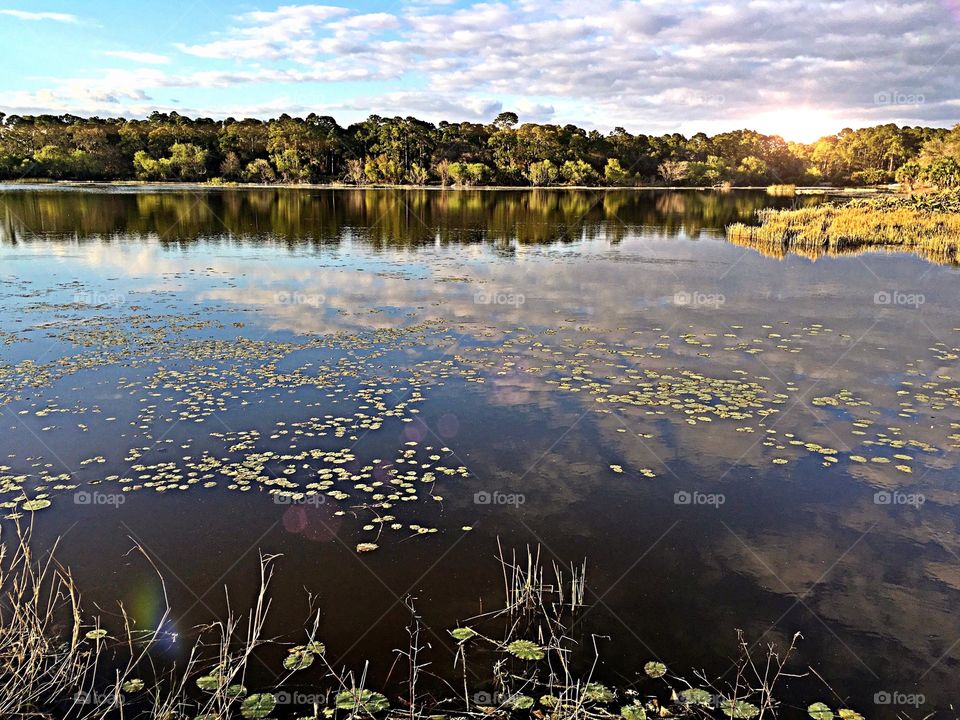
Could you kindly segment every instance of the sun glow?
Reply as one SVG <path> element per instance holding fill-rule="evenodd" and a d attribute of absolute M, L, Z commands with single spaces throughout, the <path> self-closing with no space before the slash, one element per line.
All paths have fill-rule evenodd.
<path fill-rule="evenodd" d="M 845 124 L 831 113 L 806 107 L 794 107 L 756 115 L 751 117 L 746 127 L 756 128 L 761 133 L 780 135 L 787 141 L 812 142 L 826 135 L 836 134 Z"/>

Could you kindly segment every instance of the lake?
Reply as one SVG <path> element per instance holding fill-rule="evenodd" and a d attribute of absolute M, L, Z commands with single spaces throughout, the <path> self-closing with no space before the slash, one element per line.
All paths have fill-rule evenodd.
<path fill-rule="evenodd" d="M 246 607 L 257 583 L 259 554 L 277 554 L 270 631 L 281 638 L 296 633 L 319 608 L 321 635 L 335 664 L 360 670 L 369 659 L 372 684 L 391 682 L 392 649 L 406 646 L 404 597 L 411 595 L 431 633 L 436 673 L 456 676 L 449 628 L 497 602 L 504 585 L 497 551 L 539 546 L 545 563 L 587 563 L 586 609 L 578 632 L 600 635 L 597 677 L 621 688 L 639 683 L 644 662 L 657 658 L 682 675 L 701 668 L 713 678 L 729 672 L 739 630 L 760 649 L 802 633 L 794 669 L 813 668 L 849 705 L 872 718 L 947 709 L 960 665 L 960 559 L 958 467 L 960 392 L 957 269 L 907 254 L 872 253 L 812 259 L 730 245 L 723 228 L 766 207 L 820 202 L 816 197 L 772 198 L 761 192 L 351 190 L 0 186 L 0 391 L 4 534 L 32 519 L 37 542 L 52 545 L 106 625 L 118 621 L 118 601 L 145 627 L 164 611 L 163 587 L 135 543 L 155 560 L 174 611 L 170 629 L 184 638 L 225 612 L 224 585 L 234 607 Z M 785 702 L 839 701 L 814 674 L 785 685 Z M 920 707 L 891 706 L 883 699 L 922 694 Z M 170 658 L 182 657 L 184 639 L 167 647 Z"/>

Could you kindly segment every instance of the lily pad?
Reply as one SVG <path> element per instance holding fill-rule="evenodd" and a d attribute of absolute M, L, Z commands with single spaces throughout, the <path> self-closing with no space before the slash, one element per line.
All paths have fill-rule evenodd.
<path fill-rule="evenodd" d="M 249 696 L 242 702 L 240 710 L 242 717 L 248 720 L 260 720 L 267 717 L 273 710 L 276 705 L 276 699 L 272 694 L 266 693 L 262 693 Z"/>
<path fill-rule="evenodd" d="M 467 627 L 460 628 L 456 628 L 450 631 L 450 633 L 457 641 L 463 642 L 475 637 L 478 633 L 471 628 Z"/>
<path fill-rule="evenodd" d="M 534 698 L 524 695 L 515 695 L 504 704 L 511 709 L 516 710 L 525 710 L 531 708 L 534 704 Z"/>
<path fill-rule="evenodd" d="M 39 499 L 29 500 L 22 503 L 21 508 L 28 511 L 38 511 L 50 507 L 52 503 L 49 499 Z"/>
<path fill-rule="evenodd" d="M 293 671 L 303 670 L 311 666 L 314 660 L 313 654 L 305 650 L 295 649 L 286 656 L 283 661 L 283 667 L 288 670 Z"/>
<path fill-rule="evenodd" d="M 85 635 L 86 638 L 92 640 L 101 640 L 107 637 L 107 631 L 103 629 L 96 629 L 94 630 L 88 631 Z"/>
<path fill-rule="evenodd" d="M 528 640 L 516 640 L 507 645 L 507 651 L 511 654 L 518 658 L 529 661 L 535 661 L 542 660 L 545 656 L 545 652 L 540 646 L 533 642 Z"/>
<path fill-rule="evenodd" d="M 680 701 L 686 705 L 698 705 L 706 707 L 712 706 L 714 701 L 714 696 L 706 690 L 695 688 L 690 688 L 682 691 L 679 695 Z"/>
<path fill-rule="evenodd" d="M 208 675 L 197 678 L 196 683 L 197 687 L 205 691 L 212 692 L 217 690 L 221 684 L 221 678 L 213 675 Z"/>
<path fill-rule="evenodd" d="M 624 720 L 647 720 L 647 716 L 646 711 L 642 705 L 638 702 L 622 707 L 620 713 Z"/>
<path fill-rule="evenodd" d="M 124 693 L 136 693 L 142 691 L 145 685 L 144 681 L 138 678 L 133 678 L 123 683 L 121 687 Z"/>
<path fill-rule="evenodd" d="M 600 683 L 588 683 L 584 690 L 584 698 L 590 701 L 600 703 L 609 703 L 616 699 L 616 695 L 613 690 Z"/>
<path fill-rule="evenodd" d="M 644 671 L 650 678 L 659 678 L 664 676 L 667 671 L 667 667 L 663 663 L 656 661 L 649 661 L 644 666 Z"/>
<path fill-rule="evenodd" d="M 340 692 L 335 696 L 335 705 L 337 709 L 348 710 L 358 710 L 367 714 L 383 711 L 389 709 L 389 701 L 383 694 L 364 689 L 358 690 L 354 689 Z"/>
<path fill-rule="evenodd" d="M 833 712 L 825 703 L 817 702 L 810 705 L 807 709 L 808 714 L 815 720 L 831 720 L 835 717 Z"/>
<path fill-rule="evenodd" d="M 739 700 L 725 699 L 720 704 L 720 708 L 723 713 L 729 717 L 739 720 L 748 720 L 759 714 L 759 708 L 751 703 Z"/>

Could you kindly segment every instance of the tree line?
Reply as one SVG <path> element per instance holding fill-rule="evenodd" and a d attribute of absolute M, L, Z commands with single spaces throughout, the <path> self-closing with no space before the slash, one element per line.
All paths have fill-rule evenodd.
<path fill-rule="evenodd" d="M 354 185 L 405 184 L 548 186 L 720 185 L 815 184 L 870 185 L 898 181 L 913 187 L 928 185 L 943 188 L 960 187 L 960 124 L 952 129 L 884 125 L 854 130 L 849 128 L 809 144 L 789 142 L 778 136 L 743 129 L 714 135 L 634 135 L 619 127 L 606 134 L 569 125 L 520 123 L 517 114 L 505 111 L 489 123 L 430 123 L 414 118 L 373 116 L 343 128 L 333 117 L 312 114 L 300 119 L 285 114 L 272 120 L 190 118 L 173 112 L 154 113 L 145 119 L 85 118 L 72 115 L 0 115 L 0 178 L 288 183 L 342 182 Z"/>

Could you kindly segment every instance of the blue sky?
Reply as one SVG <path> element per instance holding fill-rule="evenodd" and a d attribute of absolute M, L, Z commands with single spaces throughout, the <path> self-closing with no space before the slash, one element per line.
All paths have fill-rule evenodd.
<path fill-rule="evenodd" d="M 345 124 L 373 113 L 439 119 L 489 121 L 501 110 L 515 110 L 525 121 L 574 123 L 607 131 L 618 124 L 634 132 L 713 132 L 747 126 L 804 141 L 849 126 L 889 122 L 951 126 L 960 120 L 960 0 L 754 0 L 734 2 L 699 0 L 515 0 L 477 3 L 466 0 L 372 0 L 314 3 L 106 0 L 0 0 L 0 111 L 143 116 L 156 109 L 218 117 L 316 113 L 333 115 Z"/>

